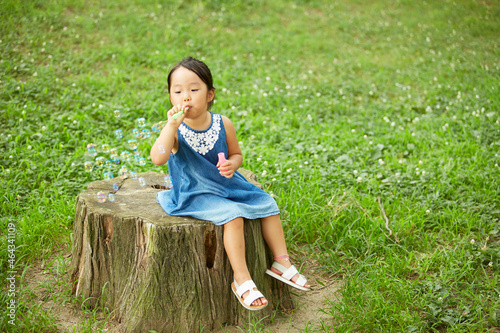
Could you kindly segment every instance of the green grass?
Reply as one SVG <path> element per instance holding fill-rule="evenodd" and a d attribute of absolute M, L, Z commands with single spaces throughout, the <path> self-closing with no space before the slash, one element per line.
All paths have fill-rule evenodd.
<path fill-rule="evenodd" d="M 322 309 L 332 317 L 321 328 L 338 332 L 493 332 L 500 324 L 500 179 L 500 46 L 500 3 L 496 1 L 304 1 L 300 2 L 276 1 L 75 1 L 3 1 L 0 10 L 0 187 L 6 189 L 0 198 L 1 281 L 8 277 L 8 223 L 16 225 L 15 268 L 18 272 L 17 327 L 10 327 L 5 316 L 0 323 L 1 331 L 57 331 L 52 314 L 31 303 L 31 293 L 20 277 L 26 266 L 57 251 L 70 249 L 75 198 L 89 182 L 104 177 L 98 166 L 90 174 L 84 171 L 84 162 L 94 160 L 86 154 L 86 144 L 108 144 L 122 152 L 138 117 L 145 117 L 149 125 L 164 119 L 169 106 L 166 90 L 166 74 L 176 62 L 189 55 L 206 60 L 215 78 L 216 100 L 213 111 L 227 115 L 235 125 L 244 155 L 244 168 L 251 169 L 280 205 L 288 244 L 303 256 L 318 259 L 324 271 L 344 280 L 340 295 Z M 79 331 L 102 328 L 104 318 L 84 322 Z M 167 170 L 148 163 L 144 166 L 129 161 L 129 170 Z M 139 139 L 139 152 L 147 158 L 152 139 Z M 377 196 L 385 210 L 393 236 L 389 235 Z M 57 301 L 79 302 L 63 292 Z M 112 133 L 121 127 L 125 139 L 117 140 Z M 2 284 L 2 301 L 8 301 L 7 284 Z M 259 331 L 261 323 L 249 323 L 248 331 Z M 122 113 L 117 119 L 112 112 L 117 109 Z"/>

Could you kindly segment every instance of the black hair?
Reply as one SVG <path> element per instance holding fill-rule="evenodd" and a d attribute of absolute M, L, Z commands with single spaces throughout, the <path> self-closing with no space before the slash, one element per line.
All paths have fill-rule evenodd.
<path fill-rule="evenodd" d="M 213 85 L 213 80 L 211 72 L 207 65 L 201 61 L 191 57 L 187 57 L 175 65 L 171 70 L 168 75 L 168 90 L 170 94 L 171 82 L 171 77 L 174 71 L 181 67 L 183 67 L 193 72 L 207 85 L 208 91 L 212 90 L 216 91 Z M 208 104 L 208 111 L 212 106 L 215 98 L 215 94 L 214 97 Z"/>

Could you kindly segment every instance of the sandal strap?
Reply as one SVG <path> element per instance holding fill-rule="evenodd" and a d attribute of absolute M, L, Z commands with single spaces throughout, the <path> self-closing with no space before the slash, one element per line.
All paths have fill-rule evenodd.
<path fill-rule="evenodd" d="M 247 296 L 243 301 L 247 306 L 251 306 L 252 303 L 256 300 L 260 298 L 264 298 L 263 294 L 259 291 L 254 290 L 252 289 Z"/>
<path fill-rule="evenodd" d="M 256 286 L 253 280 L 248 280 L 245 282 L 240 286 L 239 287 L 235 280 L 234 283 L 237 289 L 236 288 L 236 292 L 240 298 L 241 298 L 244 293 L 248 291 L 252 292 L 255 287 L 256 289 Z"/>
<path fill-rule="evenodd" d="M 272 267 L 276 268 L 278 270 L 282 273 L 284 273 L 287 269 L 286 267 L 275 261 L 274 261 L 272 265 Z"/>
<path fill-rule="evenodd" d="M 284 272 L 283 271 L 282 277 L 288 280 L 291 280 L 298 272 L 295 266 L 293 265 L 289 268 Z"/>
<path fill-rule="evenodd" d="M 302 275 L 299 274 L 299 277 L 295 283 L 300 286 L 303 287 L 304 287 L 307 282 L 306 278 Z"/>
<path fill-rule="evenodd" d="M 274 262 L 272 266 L 281 272 L 282 272 L 282 277 L 286 279 L 291 281 L 293 277 L 297 274 L 299 274 L 298 280 L 294 283 L 300 286 L 304 286 L 307 282 L 307 281 L 304 276 L 300 274 L 299 273 L 294 265 L 292 265 L 289 269 L 284 266 L 276 262 Z"/>

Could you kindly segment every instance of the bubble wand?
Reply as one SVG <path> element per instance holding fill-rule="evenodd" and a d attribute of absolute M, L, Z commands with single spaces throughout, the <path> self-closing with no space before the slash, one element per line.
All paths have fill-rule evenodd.
<path fill-rule="evenodd" d="M 182 110 L 174 114 L 171 119 L 176 119 L 191 107 L 187 106 L 185 110 Z M 168 121 L 161 121 L 154 125 L 160 130 L 165 126 Z"/>
<path fill-rule="evenodd" d="M 183 114 L 185 110 L 182 110 L 178 112 L 172 116 L 172 120 L 173 118 L 174 120 L 178 118 L 179 116 Z"/>
<path fill-rule="evenodd" d="M 176 120 L 174 119 L 176 119 L 186 111 L 188 111 L 190 107 L 188 105 L 186 108 L 178 112 L 172 116 L 172 119 Z"/>

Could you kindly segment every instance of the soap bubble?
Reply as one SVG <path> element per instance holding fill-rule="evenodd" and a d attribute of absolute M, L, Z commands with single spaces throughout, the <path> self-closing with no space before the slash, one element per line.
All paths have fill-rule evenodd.
<path fill-rule="evenodd" d="M 138 118 L 136 121 L 137 126 L 141 128 L 146 126 L 146 122 L 145 118 L 141 117 L 142 118 Z"/>
<path fill-rule="evenodd" d="M 113 179 L 114 177 L 113 172 L 109 171 L 105 172 L 104 171 L 103 176 L 105 180 Z"/>
<path fill-rule="evenodd" d="M 140 185 L 142 186 L 146 186 L 146 181 L 143 177 L 139 177 L 138 180 Z"/>
<path fill-rule="evenodd" d="M 98 167 L 102 167 L 106 160 L 105 157 L 101 156 L 97 156 L 99 157 L 96 157 L 95 162 Z"/>
<path fill-rule="evenodd" d="M 125 150 L 120 153 L 120 157 L 122 161 L 127 162 L 130 160 L 132 154 L 128 151 Z"/>
<path fill-rule="evenodd" d="M 97 155 L 97 151 L 96 146 L 95 144 L 88 144 L 87 147 L 88 154 L 93 157 Z"/>
<path fill-rule="evenodd" d="M 119 170 L 119 175 L 121 176 L 125 176 L 128 172 L 128 167 L 124 165 L 125 166 L 122 166 Z"/>
<path fill-rule="evenodd" d="M 112 168 L 113 164 L 112 166 L 112 161 L 108 160 L 107 159 L 104 163 L 104 167 L 108 169 Z"/>
<path fill-rule="evenodd" d="M 134 158 L 137 163 L 141 157 L 140 153 L 139 152 L 135 152 L 134 157 Z"/>
<path fill-rule="evenodd" d="M 116 148 L 111 148 L 110 150 L 110 154 L 113 155 L 118 155 L 118 149 Z"/>
<path fill-rule="evenodd" d="M 159 145 L 158 147 L 160 154 L 164 154 L 166 152 L 165 147 L 164 145 Z"/>
<path fill-rule="evenodd" d="M 106 196 L 102 191 L 98 191 L 100 192 L 97 192 L 97 199 L 100 203 L 104 203 L 106 200 Z"/>
<path fill-rule="evenodd" d="M 152 125 L 151 129 L 153 133 L 159 133 L 161 130 L 160 126 L 157 124 L 153 124 L 155 125 Z"/>
<path fill-rule="evenodd" d="M 123 136 L 123 131 L 120 129 L 118 129 L 114 131 L 115 136 L 117 139 L 121 139 Z"/>
<path fill-rule="evenodd" d="M 128 144 L 129 148 L 135 151 L 138 147 L 138 143 L 136 139 L 130 139 L 129 141 L 128 139 Z"/>
<path fill-rule="evenodd" d="M 121 116 L 120 111 L 121 110 L 114 110 L 114 116 L 118 118 L 119 117 Z"/>
<path fill-rule="evenodd" d="M 115 183 L 111 186 L 113 186 L 113 190 L 116 191 L 120 190 L 119 189 L 119 185 Z"/>
<path fill-rule="evenodd" d="M 107 201 L 114 202 L 115 200 L 115 195 L 113 193 L 109 193 L 107 199 L 109 200 Z"/>
<path fill-rule="evenodd" d="M 136 171 L 132 171 L 131 170 L 130 175 L 132 179 L 136 179 L 138 178 L 137 173 Z"/>
<path fill-rule="evenodd" d="M 135 128 L 133 130 L 132 128 L 132 133 L 134 137 L 140 137 L 141 133 L 139 129 Z"/>
<path fill-rule="evenodd" d="M 148 129 L 146 128 L 142 130 L 141 135 L 142 138 L 151 138 L 151 131 Z"/>
<path fill-rule="evenodd" d="M 110 147 L 109 144 L 103 144 L 101 148 L 102 152 L 104 153 L 108 153 L 110 151 Z"/>
<path fill-rule="evenodd" d="M 173 187 L 173 182 L 171 176 L 167 175 L 164 178 L 165 186 L 170 189 L 171 188 Z"/>
<path fill-rule="evenodd" d="M 116 164 L 119 164 L 120 163 L 120 159 L 118 155 L 111 155 L 110 157 L 112 162 Z"/>
<path fill-rule="evenodd" d="M 145 158 L 143 157 L 139 157 L 137 161 L 137 163 L 141 166 L 147 165 L 146 164 L 147 162 Z"/>
<path fill-rule="evenodd" d="M 91 172 L 93 169 L 93 163 L 89 161 L 88 161 L 84 163 L 85 171 L 87 172 Z"/>

